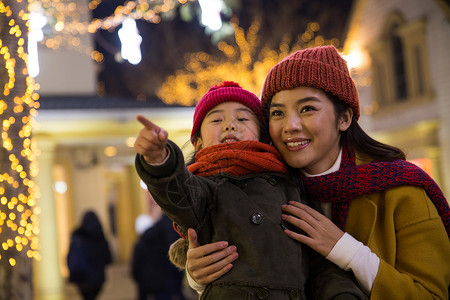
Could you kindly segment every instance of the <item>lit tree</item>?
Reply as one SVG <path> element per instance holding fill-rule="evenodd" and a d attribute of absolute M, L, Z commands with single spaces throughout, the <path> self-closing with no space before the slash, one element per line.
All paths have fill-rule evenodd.
<path fill-rule="evenodd" d="M 0 87 L 3 91 L 0 95 L 1 137 L 2 144 L 0 148 L 0 300 L 32 300 L 31 257 L 39 258 L 37 236 L 37 212 L 34 185 L 32 178 L 35 174 L 34 155 L 32 148 L 30 119 L 36 104 L 33 99 L 38 95 L 33 93 L 34 81 L 28 76 L 27 65 L 28 1 L 23 0 L 0 1 Z"/>
<path fill-rule="evenodd" d="M 177 70 L 174 75 L 168 77 L 157 93 L 158 97 L 168 104 L 194 105 L 207 91 L 210 87 L 225 80 L 237 81 L 242 87 L 251 91 L 257 95 L 260 93 L 264 79 L 270 68 L 287 55 L 302 48 L 330 44 L 339 47 L 339 40 L 335 38 L 327 40 L 320 35 L 316 35 L 320 28 L 319 24 L 315 22 L 309 23 L 305 31 L 294 39 L 287 33 L 283 38 L 278 49 L 272 49 L 265 45 L 261 45 L 261 39 L 258 35 L 261 21 L 255 20 L 246 32 L 238 26 L 238 20 L 232 19 L 235 35 L 234 44 L 229 44 L 223 41 L 218 43 L 217 47 L 224 54 L 220 57 L 215 57 L 204 52 L 198 52 L 187 56 L 185 68 L 181 70 Z"/>

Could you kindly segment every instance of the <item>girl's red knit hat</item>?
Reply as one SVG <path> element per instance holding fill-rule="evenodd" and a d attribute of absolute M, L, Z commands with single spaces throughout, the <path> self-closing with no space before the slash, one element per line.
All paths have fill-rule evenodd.
<path fill-rule="evenodd" d="M 211 87 L 207 93 L 200 99 L 195 108 L 193 119 L 193 127 L 191 133 L 191 143 L 194 136 L 199 129 L 205 117 L 210 110 L 221 103 L 228 102 L 238 102 L 250 108 L 256 115 L 261 122 L 264 122 L 263 116 L 261 112 L 261 101 L 256 95 L 242 88 L 238 83 L 230 81 L 225 81 L 220 84 Z"/>
<path fill-rule="evenodd" d="M 300 50 L 286 57 L 273 67 L 271 69 L 266 77 L 263 87 L 261 97 L 263 109 L 269 109 L 270 100 L 278 91 L 293 89 L 301 86 L 317 88 L 332 94 L 352 108 L 355 119 L 358 120 L 360 115 L 359 98 L 355 84 L 351 77 L 346 61 L 340 55 L 334 46 L 319 46 L 321 47 L 309 48 Z"/>

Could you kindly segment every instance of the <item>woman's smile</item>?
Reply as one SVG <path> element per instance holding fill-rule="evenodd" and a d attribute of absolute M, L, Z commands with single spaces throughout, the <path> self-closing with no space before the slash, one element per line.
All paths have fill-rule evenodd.
<path fill-rule="evenodd" d="M 286 145 L 288 150 L 292 151 L 296 151 L 301 150 L 307 147 L 311 141 L 310 139 L 292 138 L 291 139 L 287 139 L 285 142 L 285 146 Z"/>

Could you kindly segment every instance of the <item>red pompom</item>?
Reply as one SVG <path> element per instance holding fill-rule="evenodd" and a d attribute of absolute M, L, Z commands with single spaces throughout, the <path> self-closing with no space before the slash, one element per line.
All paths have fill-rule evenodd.
<path fill-rule="evenodd" d="M 223 82 L 210 88 L 208 92 L 215 90 L 219 88 L 228 87 L 236 87 L 241 88 L 241 87 L 238 83 L 231 81 L 223 81 Z"/>

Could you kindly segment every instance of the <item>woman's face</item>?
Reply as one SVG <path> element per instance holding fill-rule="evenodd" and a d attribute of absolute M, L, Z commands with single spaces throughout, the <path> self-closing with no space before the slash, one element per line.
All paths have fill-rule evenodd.
<path fill-rule="evenodd" d="M 340 150 L 340 139 L 341 131 L 345 131 L 350 125 L 352 117 L 352 112 L 350 108 L 337 120 L 333 103 L 322 90 L 308 87 L 298 87 L 294 89 L 280 91 L 274 95 L 270 106 L 269 119 L 269 133 L 274 145 L 279 151 L 289 166 L 296 168 L 302 168 L 307 172 L 311 174 L 319 174 L 327 170 L 333 165 L 336 160 Z"/>
<path fill-rule="evenodd" d="M 200 128 L 200 137 L 195 140 L 194 144 L 196 151 L 206 147 L 223 143 L 242 141 L 258 141 L 260 134 L 260 123 L 255 113 L 248 107 L 238 102 L 225 102 L 216 106 L 208 112 L 203 121 Z"/>

